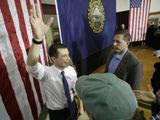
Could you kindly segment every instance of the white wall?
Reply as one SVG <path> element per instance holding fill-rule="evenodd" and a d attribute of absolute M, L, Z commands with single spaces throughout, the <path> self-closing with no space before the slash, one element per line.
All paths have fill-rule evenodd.
<path fill-rule="evenodd" d="M 130 10 L 129 9 L 130 0 L 116 0 L 117 4 L 116 2 L 117 7 L 116 5 L 116 11 L 118 12 Z M 160 0 L 151 0 L 151 4 L 150 13 L 153 12 L 160 12 Z"/>
<path fill-rule="evenodd" d="M 119 12 L 125 11 L 129 10 L 129 5 L 130 1 L 129 3 L 130 0 L 116 0 L 116 11 Z"/>
<path fill-rule="evenodd" d="M 42 0 L 42 3 L 46 4 L 50 4 L 54 5 L 55 4 L 55 0 Z"/>
<path fill-rule="evenodd" d="M 118 12 L 130 10 L 129 9 L 130 0 L 116 0 L 117 4 L 116 2 L 117 7 L 116 5 L 116 11 Z M 150 12 L 156 12 L 160 11 L 160 5 L 159 7 L 160 3 L 160 0 L 151 0 L 151 5 Z M 42 3 L 47 4 L 55 4 L 55 0 L 42 0 Z"/>
<path fill-rule="evenodd" d="M 150 12 L 160 12 L 160 0 L 151 0 L 151 5 Z"/>

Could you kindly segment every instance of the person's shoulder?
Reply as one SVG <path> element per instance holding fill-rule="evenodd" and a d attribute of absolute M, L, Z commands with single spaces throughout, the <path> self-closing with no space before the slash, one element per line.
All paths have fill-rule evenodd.
<path fill-rule="evenodd" d="M 130 50 L 128 49 L 126 53 L 128 57 L 132 58 L 137 59 L 136 55 Z"/>
<path fill-rule="evenodd" d="M 126 57 L 131 61 L 135 63 L 141 64 L 140 63 L 140 62 L 136 56 L 132 51 L 128 49 L 126 53 Z"/>
<path fill-rule="evenodd" d="M 51 66 L 45 65 L 43 65 L 46 70 L 53 69 L 53 66 L 55 65 L 49 65 Z"/>
<path fill-rule="evenodd" d="M 71 76 L 75 76 L 76 78 L 77 75 L 76 70 L 73 68 L 75 67 L 69 66 L 63 70 L 65 71 L 67 75 Z"/>
<path fill-rule="evenodd" d="M 67 66 L 69 67 L 65 68 L 67 71 L 75 71 L 75 68 L 72 66 Z"/>

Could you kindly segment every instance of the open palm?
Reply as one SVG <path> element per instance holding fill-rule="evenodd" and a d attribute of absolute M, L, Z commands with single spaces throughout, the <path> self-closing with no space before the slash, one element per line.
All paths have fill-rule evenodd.
<path fill-rule="evenodd" d="M 30 11 L 30 21 L 33 28 L 33 29 L 35 36 L 33 36 L 37 39 L 42 40 L 42 38 L 46 33 L 48 30 L 50 26 L 53 21 L 53 18 L 50 18 L 47 23 L 47 24 L 44 23 L 40 15 L 40 12 L 37 5 L 36 4 L 35 10 L 33 6 L 32 5 L 32 9 Z"/>

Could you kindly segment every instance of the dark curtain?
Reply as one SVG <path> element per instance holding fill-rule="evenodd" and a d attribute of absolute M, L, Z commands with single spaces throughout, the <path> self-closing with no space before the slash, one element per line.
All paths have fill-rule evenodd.
<path fill-rule="evenodd" d="M 116 15 L 116 19 L 117 23 L 116 21 L 117 25 L 117 30 L 121 30 L 121 24 L 124 24 L 125 25 L 125 29 L 128 29 L 128 23 L 129 15 L 129 11 L 124 11 L 122 12 L 117 12 Z"/>

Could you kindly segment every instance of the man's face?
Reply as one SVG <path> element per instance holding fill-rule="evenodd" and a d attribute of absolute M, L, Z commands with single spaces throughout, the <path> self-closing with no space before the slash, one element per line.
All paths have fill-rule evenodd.
<path fill-rule="evenodd" d="M 54 65 L 59 68 L 61 69 L 65 68 L 69 66 L 70 59 L 69 54 L 69 52 L 67 48 L 60 48 L 58 49 L 58 53 L 59 53 L 57 57 L 53 57 Z"/>
<path fill-rule="evenodd" d="M 128 46 L 127 41 L 126 43 L 123 39 L 123 35 L 119 34 L 116 34 L 114 37 L 113 49 L 114 51 L 115 52 L 119 54 L 123 53 L 124 52 L 127 47 L 128 49 Z"/>

